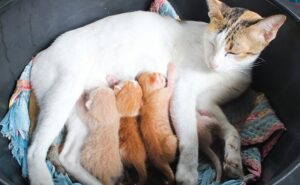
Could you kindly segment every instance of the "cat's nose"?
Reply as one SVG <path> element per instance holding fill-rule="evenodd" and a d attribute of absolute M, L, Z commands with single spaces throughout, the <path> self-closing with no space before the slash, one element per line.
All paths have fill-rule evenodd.
<path fill-rule="evenodd" d="M 213 63 L 209 63 L 209 66 L 208 67 L 213 70 L 217 69 L 218 67 L 218 65 Z"/>

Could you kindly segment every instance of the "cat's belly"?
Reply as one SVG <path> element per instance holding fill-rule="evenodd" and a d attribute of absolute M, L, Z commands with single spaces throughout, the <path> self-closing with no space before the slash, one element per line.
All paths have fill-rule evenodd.
<path fill-rule="evenodd" d="M 100 61 L 96 63 L 87 74 L 87 80 L 85 84 L 85 89 L 89 89 L 95 87 L 103 85 L 107 85 L 106 77 L 109 75 L 118 80 L 130 80 L 134 79 L 142 72 L 148 71 L 149 72 L 159 72 L 166 75 L 167 69 L 167 65 L 171 60 L 170 56 L 167 51 L 153 51 L 157 53 L 150 55 L 148 51 L 139 51 L 139 54 L 134 58 L 125 53 L 125 48 L 123 52 L 118 53 L 119 56 L 113 55 L 107 59 L 100 62 Z M 143 49 L 147 50 L 148 46 Z M 106 53 L 109 55 L 110 52 Z"/>

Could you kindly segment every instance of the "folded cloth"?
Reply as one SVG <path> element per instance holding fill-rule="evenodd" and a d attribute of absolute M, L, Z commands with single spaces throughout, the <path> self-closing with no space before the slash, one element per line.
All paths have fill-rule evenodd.
<path fill-rule="evenodd" d="M 253 177 L 248 180 L 255 181 L 260 177 L 261 173 L 261 163 L 266 156 L 267 156 L 282 134 L 286 129 L 284 125 L 278 118 L 268 102 L 268 101 L 264 94 L 258 94 L 255 103 L 255 107 L 251 113 L 248 117 L 245 122 L 237 123 L 236 126 L 238 129 L 241 136 L 241 143 L 243 148 L 242 153 L 243 162 L 246 167 Z"/>
<path fill-rule="evenodd" d="M 173 18 L 177 20 L 181 20 L 180 19 L 172 5 L 166 0 L 154 0 L 151 5 L 150 7 L 150 11 L 152 12 L 156 12 L 163 16 L 168 16 Z"/>
<path fill-rule="evenodd" d="M 262 169 L 261 164 L 263 160 L 267 156 L 282 134 L 286 129 L 283 123 L 278 119 L 270 105 L 264 94 L 258 93 L 255 102 L 255 107 L 245 121 L 240 122 L 234 124 L 239 131 L 241 137 L 242 153 L 242 161 L 247 170 L 247 173 L 243 181 L 239 180 L 232 180 L 226 181 L 221 185 L 228 185 L 243 184 L 247 183 L 254 182 L 261 176 Z M 199 178 L 198 185 L 207 185 L 218 184 L 213 182 L 215 176 L 215 172 L 209 162 L 208 164 L 200 165 L 198 169 L 199 171 Z"/>
<path fill-rule="evenodd" d="M 279 138 L 282 133 L 285 129 L 284 125 L 279 121 L 264 95 L 260 94 L 257 98 L 255 108 L 245 122 L 236 123 L 236 126 L 240 132 L 242 140 L 242 146 L 246 147 L 242 152 L 243 162 L 249 172 L 248 179 L 255 181 L 261 175 L 261 162 L 267 155 Z M 13 156 L 21 167 L 23 177 L 28 177 L 27 162 L 27 150 L 29 139 L 29 132 L 30 122 L 28 110 L 28 106 L 31 88 L 30 83 L 30 73 L 32 65 L 31 61 L 25 68 L 21 75 L 21 76 L 17 83 L 16 89 L 10 100 L 9 106 L 9 110 L 3 119 L 0 123 L 2 126 L 1 133 L 10 140 L 9 147 L 11 150 Z M 151 10 L 157 12 L 162 15 L 172 17 L 178 20 L 180 20 L 172 5 L 166 0 L 156 0 L 152 3 Z M 199 167 L 199 179 L 198 184 L 202 185 L 217 184 L 213 182 L 215 172 L 210 164 L 205 165 L 201 164 Z M 73 183 L 67 174 L 62 174 L 57 171 L 51 161 L 46 160 L 50 172 L 56 185 L 70 185 L 74 184 L 79 185 L 79 183 Z M 229 180 L 221 184 L 223 185 L 232 185 L 245 184 L 245 182 L 238 180 Z M 59 142 L 61 138 L 57 138 L 55 142 Z"/>

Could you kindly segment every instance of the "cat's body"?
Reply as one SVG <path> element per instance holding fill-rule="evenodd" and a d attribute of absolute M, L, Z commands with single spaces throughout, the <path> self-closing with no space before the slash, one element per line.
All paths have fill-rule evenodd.
<path fill-rule="evenodd" d="M 146 72 L 141 74 L 138 78 L 138 81 L 142 88 L 143 92 L 143 105 L 141 111 L 141 125 L 140 127 L 149 160 L 154 167 L 161 171 L 168 182 L 168 184 L 174 184 L 174 174 L 169 164 L 175 160 L 175 158 L 177 147 L 177 139 L 172 130 L 169 118 L 169 110 L 170 100 L 173 92 L 175 77 L 175 71 L 174 67 L 173 69 L 168 69 L 168 84 L 165 88 L 166 83 L 166 79 L 161 74 L 157 73 L 150 73 Z"/>
<path fill-rule="evenodd" d="M 84 100 L 80 100 L 78 104 L 78 110 L 81 120 L 86 124 L 89 129 L 89 134 L 86 139 L 81 152 L 81 163 L 84 168 L 88 170 L 91 174 L 100 179 L 101 183 L 102 181 L 104 185 L 115 185 L 116 183 L 122 175 L 123 168 L 120 155 L 119 148 L 119 126 L 120 116 L 117 108 L 115 96 L 114 92 L 109 88 L 99 88 L 90 92 L 88 96 L 88 100 L 84 102 Z"/>
<path fill-rule="evenodd" d="M 217 0 L 207 0 L 209 4 L 211 24 L 190 21 L 178 22 L 170 18 L 162 17 L 154 13 L 144 12 L 134 12 L 108 17 L 78 29 L 63 34 L 48 48 L 38 54 L 35 58 L 31 73 L 31 82 L 41 110 L 32 143 L 28 151 L 28 165 L 31 184 L 36 185 L 52 185 L 53 183 L 45 162 L 48 148 L 66 123 L 69 129 L 64 148 L 60 155 L 60 160 L 68 172 L 82 183 L 92 185 L 100 183 L 78 164 L 78 151 L 87 133 L 86 127 L 79 119 L 74 109 L 76 102 L 84 91 L 99 86 L 108 84 L 105 79 L 107 75 L 114 75 L 121 80 L 132 79 L 138 74 L 144 71 L 154 71 L 165 74 L 168 62 L 177 63 L 178 73 L 171 107 L 172 119 L 179 141 L 180 156 L 176 174 L 176 181 L 187 185 L 195 185 L 197 181 L 198 142 L 196 124 L 196 108 L 213 112 L 220 123 L 227 155 L 224 167 L 226 173 L 233 177 L 242 177 L 239 135 L 233 126 L 232 127 L 219 107 L 219 102 L 225 102 L 235 97 L 245 89 L 250 81 L 250 69 L 253 62 L 268 43 L 275 37 L 278 30 L 285 20 L 285 16 L 279 15 L 263 19 L 255 13 L 245 10 L 241 11 L 227 6 Z M 235 31 L 236 25 L 243 25 L 242 29 Z M 70 147 L 73 142 L 77 143 L 76 147 Z"/>
<path fill-rule="evenodd" d="M 216 119 L 207 116 L 197 115 L 197 126 L 199 142 L 199 151 L 206 155 L 211 161 L 213 164 L 215 168 L 216 172 L 216 182 L 220 182 L 221 181 L 222 173 L 222 168 L 220 160 L 216 154 L 211 148 L 211 144 L 212 145 L 214 140 L 214 136 L 216 136 L 220 135 L 220 127 Z"/>
<path fill-rule="evenodd" d="M 140 109 L 142 105 L 142 89 L 136 81 L 125 81 L 114 87 L 116 95 L 117 103 L 119 111 L 122 116 L 120 123 L 120 129 L 119 133 L 120 141 L 120 153 L 122 162 L 125 167 L 134 167 L 138 174 L 139 178 L 139 185 L 143 185 L 146 181 L 147 177 L 146 164 L 146 152 L 144 144 L 142 140 L 141 135 L 139 129 L 139 125 L 137 121 L 137 116 L 139 115 Z"/>

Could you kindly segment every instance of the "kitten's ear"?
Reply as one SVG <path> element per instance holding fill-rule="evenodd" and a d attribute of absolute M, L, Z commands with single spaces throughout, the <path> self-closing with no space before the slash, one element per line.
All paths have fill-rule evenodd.
<path fill-rule="evenodd" d="M 280 27 L 282 26 L 286 19 L 286 16 L 284 15 L 278 14 L 280 15 L 274 15 L 266 18 L 260 21 L 254 25 L 248 28 L 252 30 L 252 36 L 258 37 L 258 39 L 262 39 L 264 42 L 268 44 L 270 42 L 275 38 Z"/>
<path fill-rule="evenodd" d="M 158 74 L 154 73 L 152 75 L 151 73 L 150 80 L 152 84 L 154 82 L 157 81 L 158 77 Z"/>
<path fill-rule="evenodd" d="M 119 85 L 115 85 L 114 88 L 114 93 L 117 95 L 121 90 L 121 86 Z"/>
<path fill-rule="evenodd" d="M 226 4 L 218 0 L 207 0 L 208 10 L 209 8 L 208 16 L 210 17 L 211 21 L 212 19 L 221 20 L 224 18 L 223 15 L 224 10 L 228 7 Z"/>
<path fill-rule="evenodd" d="M 87 110 L 90 110 L 92 102 L 92 100 L 90 99 L 85 102 L 85 106 Z"/>

